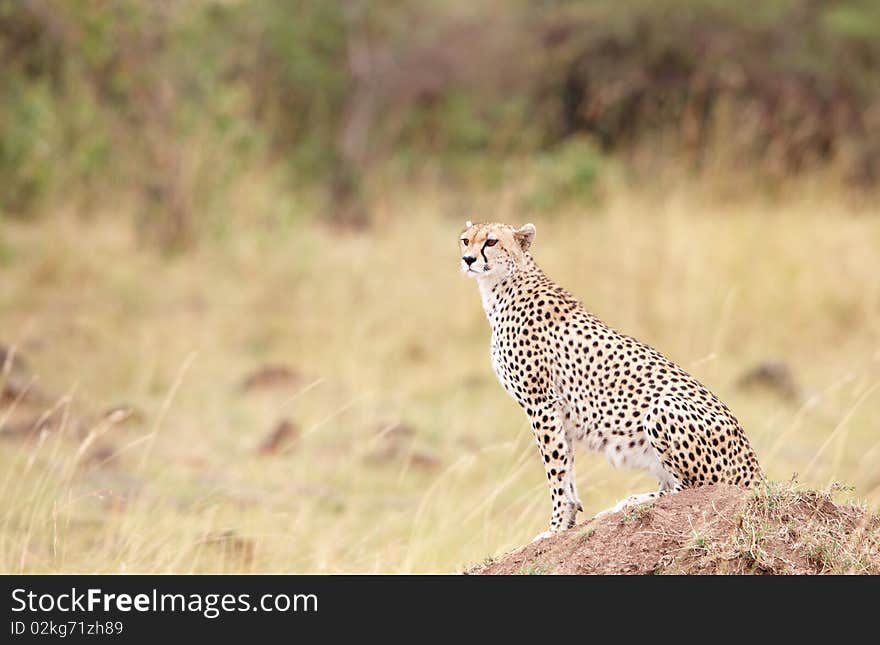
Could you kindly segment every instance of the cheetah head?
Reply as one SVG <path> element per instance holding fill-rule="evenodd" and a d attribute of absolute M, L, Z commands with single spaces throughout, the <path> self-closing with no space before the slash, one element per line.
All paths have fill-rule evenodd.
<path fill-rule="evenodd" d="M 460 235 L 461 269 L 467 276 L 475 278 L 486 278 L 491 277 L 497 279 L 505 276 L 525 265 L 527 260 L 527 252 L 534 238 L 536 230 L 533 224 L 528 224 L 518 229 L 508 225 L 499 223 L 483 223 L 473 224 L 467 221 L 465 231 Z"/>

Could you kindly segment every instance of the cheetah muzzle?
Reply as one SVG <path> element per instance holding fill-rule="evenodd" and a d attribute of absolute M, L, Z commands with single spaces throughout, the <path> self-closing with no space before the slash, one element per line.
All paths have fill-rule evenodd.
<path fill-rule="evenodd" d="M 607 326 L 540 270 L 529 251 L 537 231 L 531 223 L 517 229 L 501 223 L 468 224 L 460 239 L 462 273 L 476 280 L 491 329 L 491 363 L 500 383 L 525 411 L 536 439 L 550 489 L 552 506 L 549 530 L 537 536 L 536 540 L 573 526 L 582 506 L 576 490 L 573 446 L 576 441 L 604 454 L 613 465 L 645 470 L 657 478 L 660 490 L 628 497 L 599 516 L 691 487 L 721 483 L 750 487 L 764 479 L 755 454 L 740 425 L 726 405 L 687 372 L 654 349 Z"/>

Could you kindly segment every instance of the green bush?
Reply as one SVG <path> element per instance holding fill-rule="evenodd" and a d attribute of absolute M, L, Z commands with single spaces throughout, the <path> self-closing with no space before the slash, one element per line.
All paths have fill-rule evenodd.
<path fill-rule="evenodd" d="M 845 155 L 852 179 L 866 183 L 880 182 L 880 130 L 875 107 L 880 99 L 880 4 L 872 0 L 768 0 L 743 4 L 716 0 L 622 0 L 612 3 L 520 0 L 343 2 L 257 0 L 248 3 L 198 2 L 0 0 L 0 209 L 23 215 L 35 210 L 47 194 L 75 194 L 84 199 L 119 190 L 141 192 L 154 221 L 192 219 L 208 205 L 221 203 L 224 188 L 258 162 L 287 168 L 291 191 L 320 186 L 340 194 L 357 194 L 372 166 L 390 158 L 418 166 L 427 162 L 452 169 L 495 166 L 512 155 L 537 157 L 542 184 L 531 198 L 536 207 L 549 208 L 558 201 L 590 199 L 606 153 L 664 136 L 699 161 L 719 135 L 736 157 L 767 171 L 798 172 Z M 194 192 L 184 213 L 173 195 Z M 177 169 L 180 163 L 211 165 L 211 173 L 201 168 Z"/>
<path fill-rule="evenodd" d="M 524 206 L 529 209 L 541 211 L 552 211 L 564 205 L 575 203 L 585 204 L 595 201 L 597 197 L 597 187 L 603 167 L 603 155 L 587 140 L 573 137 L 559 146 L 540 155 L 537 160 L 536 187 L 527 195 Z"/>
<path fill-rule="evenodd" d="M 13 214 L 21 212 L 44 194 L 52 182 L 54 166 L 54 155 L 61 143 L 61 126 L 55 103 L 45 83 L 35 83 L 27 84 L 18 82 L 7 87 L 0 100 L 0 185 L 0 209 Z"/>

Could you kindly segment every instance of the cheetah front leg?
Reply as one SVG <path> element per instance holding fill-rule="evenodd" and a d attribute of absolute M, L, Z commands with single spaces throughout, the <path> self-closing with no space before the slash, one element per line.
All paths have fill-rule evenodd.
<path fill-rule="evenodd" d="M 573 444 L 566 435 L 561 413 L 556 404 L 551 404 L 536 410 L 529 410 L 531 425 L 545 469 L 551 494 L 552 510 L 549 529 L 536 536 L 533 542 L 549 537 L 557 532 L 574 526 L 577 512 L 583 510 L 577 495 L 575 483 Z"/>

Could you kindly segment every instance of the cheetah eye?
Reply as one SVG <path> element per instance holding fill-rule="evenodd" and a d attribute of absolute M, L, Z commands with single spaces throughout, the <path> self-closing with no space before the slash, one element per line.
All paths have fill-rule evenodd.
<path fill-rule="evenodd" d="M 462 238 L 461 241 L 465 246 L 468 246 L 469 244 L 469 240 L 466 238 Z"/>
<path fill-rule="evenodd" d="M 497 239 L 487 239 L 486 242 L 486 246 L 491 247 L 496 245 L 498 241 Z"/>

